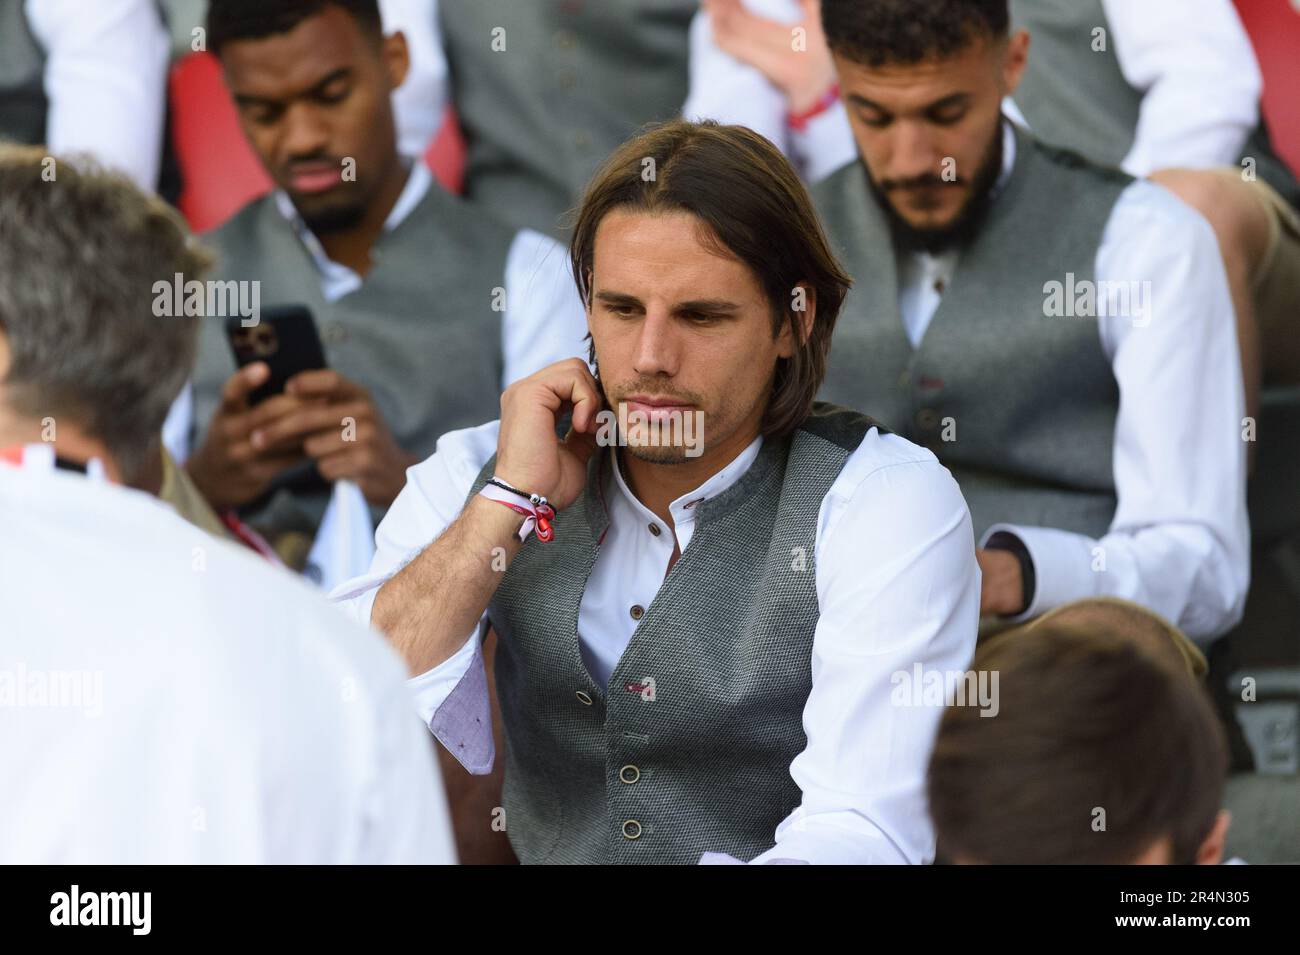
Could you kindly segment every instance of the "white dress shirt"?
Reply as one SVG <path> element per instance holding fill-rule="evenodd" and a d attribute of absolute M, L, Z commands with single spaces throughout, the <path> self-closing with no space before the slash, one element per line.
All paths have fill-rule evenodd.
<path fill-rule="evenodd" d="M 583 342 L 587 329 L 584 309 L 571 276 L 566 250 L 554 239 L 528 228 L 517 232 L 507 252 L 503 282 L 506 306 L 502 318 L 503 373 L 500 388 L 567 357 L 586 357 Z M 308 560 L 322 587 L 327 590 L 366 570 L 374 553 L 374 529 L 364 496 L 353 482 L 341 481 L 336 483 Z M 272 195 L 278 210 L 285 216 L 308 251 L 318 271 L 322 296 L 331 303 L 360 288 L 364 278 L 352 269 L 329 258 L 319 240 L 304 223 L 288 196 L 280 190 Z M 433 185 L 433 175 L 423 162 L 414 161 L 404 188 L 384 224 L 384 231 L 395 230 L 416 208 Z M 192 396 L 188 385 L 174 404 L 164 425 L 164 441 L 175 459 L 182 463 L 188 458 L 192 415 Z"/>
<path fill-rule="evenodd" d="M 46 124 L 46 145 L 55 156 L 87 151 L 106 165 L 127 173 L 140 188 L 150 191 L 156 189 L 161 157 L 169 50 L 168 36 L 153 0 L 117 0 L 89 3 L 84 0 L 26 0 L 24 10 L 33 35 L 46 54 L 45 91 L 50 105 Z"/>
<path fill-rule="evenodd" d="M 347 620 L 297 578 L 190 525 L 153 497 L 87 476 L 52 470 L 53 446 L 36 445 L 21 468 L 0 464 L 0 761 L 7 768 L 0 792 L 0 861 L 6 864 L 343 863 L 450 863 L 456 860 L 446 803 L 427 736 L 411 714 L 403 667 L 384 641 Z"/>
<path fill-rule="evenodd" d="M 934 837 L 924 804 L 924 775 L 941 708 L 891 704 L 891 677 L 915 667 L 947 671 L 965 670 L 973 653 L 980 591 L 969 513 L 952 477 L 931 453 L 900 438 L 871 430 L 851 456 L 820 507 L 813 555 L 820 614 L 812 643 L 812 689 L 802 717 L 808 745 L 791 764 L 790 773 L 803 792 L 801 805 L 774 831 L 774 847 L 752 861 L 795 859 L 814 862 L 926 862 L 933 858 Z M 594 678 L 607 681 L 636 628 L 626 609 L 634 602 L 649 606 L 665 577 L 675 543 L 684 553 L 692 541 L 694 504 L 723 492 L 745 473 L 757 455 L 761 438 L 697 489 L 671 502 L 674 537 L 648 529 L 663 523 L 631 494 L 615 466 L 608 500 L 610 525 L 581 599 L 578 628 L 583 659 Z M 498 423 L 444 435 L 432 457 L 409 470 L 407 484 L 377 531 L 377 553 L 370 573 L 335 592 L 359 619 L 368 622 L 377 589 L 455 520 L 478 472 L 496 450 Z M 486 618 L 453 657 L 411 681 L 421 717 L 427 724 L 472 667 L 481 667 L 480 642 Z"/>
<path fill-rule="evenodd" d="M 1202 168 L 1235 164 L 1246 140 L 1258 123 L 1262 78 L 1248 35 L 1230 0 L 1102 0 L 1118 65 L 1127 83 L 1144 93 L 1132 147 L 1120 166 L 1135 177 L 1160 169 L 1179 167 Z M 806 180 L 814 183 L 858 155 L 842 101 L 815 117 L 802 132 L 788 129 L 786 97 L 758 71 L 719 49 L 703 9 L 692 23 L 690 89 L 683 115 L 747 125 L 766 136 L 799 166 Z M 770 19 L 794 24 L 802 18 L 797 0 L 743 0 L 746 9 Z M 1026 127 L 1028 123 L 1010 98 L 1003 104 L 1008 115 Z"/>

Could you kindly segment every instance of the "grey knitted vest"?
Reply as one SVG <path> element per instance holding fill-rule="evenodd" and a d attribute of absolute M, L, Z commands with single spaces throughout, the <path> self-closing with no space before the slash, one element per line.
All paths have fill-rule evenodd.
<path fill-rule="evenodd" d="M 1027 29 L 1031 37 L 1030 57 L 1014 99 L 1037 137 L 1076 152 L 1104 165 L 1118 166 L 1132 147 L 1144 92 L 1132 87 L 1122 73 L 1115 51 L 1116 41 L 1100 0 L 1011 0 L 1012 29 Z M 1242 156 L 1255 159 L 1257 176 L 1272 186 L 1293 204 L 1300 206 L 1300 184 L 1276 155 L 1262 122 L 1245 144 Z"/>
<path fill-rule="evenodd" d="M 438 5 L 442 31 L 449 61 L 453 96 L 467 144 L 466 194 L 511 223 L 558 235 L 565 232 L 559 218 L 576 203 L 589 178 L 608 155 L 647 122 L 678 116 L 688 92 L 688 29 L 699 0 L 456 0 Z"/>
<path fill-rule="evenodd" d="M 7 140 L 30 144 L 45 143 L 48 103 L 43 84 L 46 56 L 32 34 L 24 12 L 24 0 L 0 0 L 0 141 Z"/>
<path fill-rule="evenodd" d="M 585 490 L 555 521 L 555 540 L 545 544 L 530 539 L 508 570 L 487 611 L 498 636 L 495 671 L 505 733 L 504 805 L 510 842 L 524 863 L 696 863 L 704 851 L 722 851 L 746 861 L 773 845 L 775 826 L 800 803 L 800 791 L 789 774 L 791 760 L 807 745 L 801 719 L 811 687 L 810 665 L 814 630 L 819 614 L 815 583 L 814 548 L 819 508 L 847 459 L 876 421 L 846 410 L 820 404 L 790 439 L 766 441 L 752 466 L 733 487 L 700 505 L 692 540 L 667 576 L 605 686 L 593 682 L 581 659 L 577 626 L 580 602 L 608 524 L 603 491 L 609 468 L 608 453 L 594 455 Z M 493 473 L 494 457 L 477 477 L 471 497 Z"/>
<path fill-rule="evenodd" d="M 442 433 L 491 420 L 498 415 L 502 372 L 501 313 L 492 306 L 503 299 L 505 264 L 514 232 L 434 185 L 398 228 L 382 233 L 372 253 L 372 268 L 359 289 L 330 304 L 322 296 L 319 276 L 309 253 L 268 195 L 252 203 L 206 238 L 219 252 L 218 279 L 261 280 L 261 308 L 279 304 L 303 304 L 313 310 L 329 366 L 366 387 L 400 446 L 421 459 L 430 455 Z M 197 436 L 201 438 L 218 403 L 220 389 L 235 367 L 221 318 L 203 320 L 194 380 Z M 327 489 L 310 485 L 278 490 L 245 516 L 269 536 L 291 530 L 314 535 L 328 500 Z M 377 523 L 384 511 L 374 507 L 372 517 Z"/>
<path fill-rule="evenodd" d="M 1047 526 L 1098 536 L 1108 528 L 1116 505 L 1111 459 L 1119 390 L 1101 345 L 1096 317 L 1046 317 L 1045 283 L 1094 280 L 1095 262 L 1105 224 L 1129 177 L 1044 146 L 1018 132 L 1015 168 L 974 241 L 962 251 L 958 265 L 919 347 L 912 348 L 899 313 L 896 256 L 885 216 L 870 190 L 862 163 L 850 163 L 813 189 L 813 194 L 834 248 L 854 281 L 836 325 L 822 399 L 866 409 L 895 431 L 933 451 L 957 479 L 969 507 L 977 537 L 997 520 Z"/>

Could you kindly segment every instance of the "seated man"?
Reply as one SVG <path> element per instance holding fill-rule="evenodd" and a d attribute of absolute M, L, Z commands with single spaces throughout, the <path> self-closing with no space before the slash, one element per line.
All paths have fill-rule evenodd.
<path fill-rule="evenodd" d="M 622 146 L 596 175 L 578 213 L 570 255 L 587 313 L 598 380 L 578 359 L 553 365 L 506 390 L 499 422 L 446 435 L 431 458 L 417 466 L 381 527 L 373 573 L 337 591 L 359 618 L 385 630 L 414 673 L 422 719 L 471 772 L 485 772 L 495 760 L 479 642 L 488 623 L 497 633 L 496 679 L 504 724 L 506 831 L 521 862 L 695 863 L 709 850 L 750 861 L 921 863 L 934 853 L 922 799 L 923 765 L 938 712 L 890 706 L 890 673 L 914 667 L 964 668 L 974 650 L 979 588 L 969 517 L 954 481 L 934 457 L 855 412 L 813 402 L 847 284 L 794 170 L 768 142 L 745 128 L 675 122 L 648 131 Z"/>
<path fill-rule="evenodd" d="M 252 408 L 248 395 L 264 381 L 265 367 L 257 363 L 237 372 L 219 318 L 204 322 L 194 380 L 195 418 L 203 440 L 185 466 L 206 497 L 219 510 L 239 508 L 291 565 L 301 566 L 326 512 L 330 481 L 358 487 L 371 511 L 362 517 L 365 541 L 402 486 L 406 468 L 431 453 L 438 434 L 493 418 L 502 386 L 566 356 L 580 354 L 585 330 L 559 245 L 537 233 L 515 231 L 441 190 L 423 164 L 408 164 L 398 152 L 390 97 L 406 72 L 407 54 L 401 33 L 384 37 L 376 0 L 215 0 L 209 11 L 208 45 L 219 56 L 250 142 L 279 189 L 246 207 L 212 235 L 221 279 L 258 283 L 260 305 L 305 304 L 314 314 L 330 370 L 299 375 L 280 393 Z"/>
<path fill-rule="evenodd" d="M 1026 33 L 1009 34 L 1006 3 L 964 0 L 822 0 L 823 23 L 862 158 L 814 186 L 814 200 L 856 283 L 839 318 L 822 397 L 871 410 L 884 424 L 932 449 L 958 479 L 980 539 L 984 614 L 1015 621 L 1083 597 L 1124 596 L 1164 616 L 1203 644 L 1224 633 L 1240 616 L 1249 581 L 1243 386 L 1228 286 L 1212 230 L 1205 220 L 1157 186 L 1046 146 L 1001 117 L 1000 102 L 1015 90 L 1029 51 Z"/>
<path fill-rule="evenodd" d="M 1187 658 L 1169 628 L 1138 608 L 1089 601 L 1075 604 L 1014 633 L 1002 634 L 982 646 L 973 663 L 977 671 L 998 674 L 996 718 L 973 706 L 949 704 L 942 719 L 928 771 L 929 805 L 943 856 L 957 863 L 1021 864 L 1218 863 L 1222 859 L 1230 815 L 1222 809 L 1227 762 L 1223 733 L 1207 695 L 1190 673 Z"/>
<path fill-rule="evenodd" d="M 1300 384 L 1300 338 L 1295 327 L 1300 291 L 1300 183 L 1273 150 L 1259 112 L 1261 79 L 1251 42 L 1229 0 L 1011 0 L 1011 28 L 1028 31 L 1033 47 L 1015 94 L 1003 101 L 1008 114 L 1044 141 L 1165 186 L 1207 218 L 1215 231 L 1226 266 L 1239 333 L 1249 414 L 1255 416 L 1260 385 Z M 692 30 L 692 89 L 685 115 L 744 123 L 766 134 L 799 161 L 809 181 L 817 181 L 857 156 L 832 60 L 819 23 L 819 0 L 706 0 Z M 884 24 L 892 12 L 902 23 L 927 4 L 898 0 L 873 5 L 874 23 Z M 792 30 L 802 30 L 801 43 L 792 44 Z"/>
<path fill-rule="evenodd" d="M 0 581 L 3 592 L 3 637 L 0 641 L 0 758 L 7 770 L 0 791 L 0 863 L 349 863 L 454 861 L 445 803 L 424 735 L 412 718 L 400 663 L 380 639 L 352 625 L 298 581 L 183 521 L 157 499 L 124 486 L 155 452 L 164 414 L 184 383 L 198 328 L 192 318 L 154 318 L 150 306 L 153 282 L 199 271 L 202 263 L 175 212 L 118 177 L 60 160 L 55 180 L 45 179 L 44 150 L 8 147 L 0 151 Z"/>

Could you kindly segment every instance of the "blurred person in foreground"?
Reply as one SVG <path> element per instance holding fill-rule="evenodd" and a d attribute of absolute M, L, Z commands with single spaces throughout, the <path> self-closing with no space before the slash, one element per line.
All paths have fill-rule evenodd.
<path fill-rule="evenodd" d="M 1222 861 L 1231 814 L 1223 808 L 1228 758 L 1223 733 L 1207 694 L 1195 677 L 1204 673 L 1204 660 L 1184 635 L 1137 606 L 1117 601 L 1078 602 L 984 643 L 975 656 L 974 671 L 998 674 L 996 715 L 950 701 L 942 718 L 928 772 L 928 798 L 942 856 L 953 862 L 1003 864 L 1117 863 L 1214 864 Z"/>
<path fill-rule="evenodd" d="M 193 319 L 154 316 L 154 282 L 201 274 L 204 262 L 175 213 L 125 180 L 80 161 L 59 161 L 51 181 L 40 149 L 0 147 L 0 603 L 5 619 L 0 651 L 0 761 L 12 769 L 0 791 L 0 861 L 8 863 L 355 863 L 455 861 L 442 791 L 425 738 L 412 717 L 400 663 L 376 636 L 350 623 L 293 577 L 187 523 L 152 496 L 126 486 L 156 456 L 161 423 L 186 377 L 198 330 Z"/>

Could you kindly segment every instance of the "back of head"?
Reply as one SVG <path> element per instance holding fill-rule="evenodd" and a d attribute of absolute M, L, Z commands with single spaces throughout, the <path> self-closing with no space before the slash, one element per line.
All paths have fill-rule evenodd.
<path fill-rule="evenodd" d="M 1008 0 L 842 0 L 821 0 L 823 27 L 829 47 L 836 56 L 875 68 L 887 65 L 908 65 L 925 61 L 946 59 L 965 48 L 978 38 L 1006 38 L 1010 24 Z"/>
<path fill-rule="evenodd" d="M 123 474 L 133 474 L 153 449 L 167 412 L 192 369 L 198 328 L 193 319 L 155 315 L 156 283 L 165 282 L 170 289 L 177 273 L 193 278 L 207 265 L 206 256 L 192 244 L 182 219 L 160 200 L 137 189 L 125 176 L 101 170 L 88 160 L 53 160 L 34 147 L 0 147 L 0 327 L 10 364 L 0 384 L 0 410 L 35 423 L 51 419 L 55 430 L 68 423 L 105 445 Z"/>
<path fill-rule="evenodd" d="M 977 653 L 975 667 L 998 675 L 998 709 L 991 719 L 974 707 L 950 706 L 943 715 L 929 769 L 929 801 L 941 851 L 954 860 L 990 863 L 1128 863 L 1168 839 L 1171 862 L 1190 863 L 1214 827 L 1222 801 L 1227 762 L 1221 727 L 1206 695 L 1175 651 L 1158 641 L 1103 627 L 1092 621 L 1051 622 L 992 643 Z"/>

